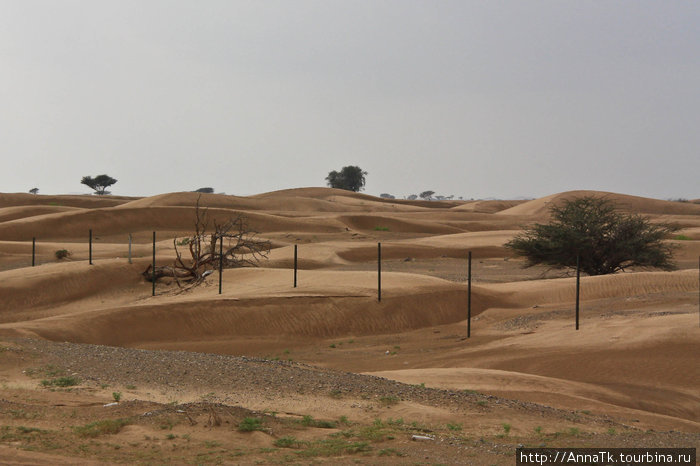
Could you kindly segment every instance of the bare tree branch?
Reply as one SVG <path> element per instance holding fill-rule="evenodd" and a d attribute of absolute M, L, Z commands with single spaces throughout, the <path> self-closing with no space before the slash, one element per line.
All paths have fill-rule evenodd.
<path fill-rule="evenodd" d="M 212 232 L 207 233 L 208 217 L 207 209 L 200 209 L 198 198 L 195 209 L 194 232 L 192 236 L 173 240 L 176 256 L 173 266 L 157 266 L 155 272 L 155 279 L 163 277 L 173 277 L 180 288 L 185 282 L 188 289 L 202 282 L 206 272 L 216 270 L 219 266 L 220 261 L 223 268 L 233 268 L 249 266 L 257 266 L 260 261 L 267 258 L 271 247 L 270 241 L 258 238 L 258 233 L 250 228 L 246 217 L 240 213 L 220 224 L 214 219 L 214 227 Z M 178 246 L 186 246 L 191 258 L 184 259 Z M 152 280 L 153 275 L 150 264 L 143 274 L 148 281 Z"/>

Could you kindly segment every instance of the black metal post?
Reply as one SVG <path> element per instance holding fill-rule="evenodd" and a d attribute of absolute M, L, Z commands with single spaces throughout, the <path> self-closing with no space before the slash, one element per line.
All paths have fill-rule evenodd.
<path fill-rule="evenodd" d="M 576 270 L 576 330 L 579 330 L 579 314 L 580 308 L 579 304 L 580 296 L 580 257 L 581 256 L 577 255 Z"/>
<path fill-rule="evenodd" d="M 381 301 L 381 243 L 378 243 L 378 301 Z"/>
<path fill-rule="evenodd" d="M 156 273 L 155 269 L 156 265 L 156 233 L 157 232 L 153 231 L 153 248 L 152 269 L 152 296 L 155 296 L 156 278 Z"/>
<path fill-rule="evenodd" d="M 295 243 L 294 248 L 294 270 L 293 285 L 295 289 L 297 286 L 297 280 L 298 260 L 298 247 Z"/>
<path fill-rule="evenodd" d="M 32 239 L 32 267 L 36 266 L 35 265 L 35 259 L 36 243 L 36 239 L 34 236 Z"/>
<path fill-rule="evenodd" d="M 133 234 L 129 233 L 129 237 L 128 254 L 128 263 L 131 264 L 132 262 L 132 235 Z"/>
<path fill-rule="evenodd" d="M 468 297 L 467 304 L 468 309 L 467 330 L 467 337 L 470 338 L 471 328 L 471 295 L 472 273 L 472 253 L 470 250 L 468 253 L 468 269 L 467 286 L 467 299 Z"/>
<path fill-rule="evenodd" d="M 699 285 L 698 294 L 699 300 L 698 304 L 699 324 L 700 327 L 700 255 L 698 258 L 698 279 Z"/>
<path fill-rule="evenodd" d="M 92 229 L 90 229 L 89 232 L 89 265 L 93 265 L 92 260 Z"/>
<path fill-rule="evenodd" d="M 223 262 L 223 237 L 222 237 L 218 240 L 220 240 L 220 245 L 219 252 L 220 256 L 219 261 L 219 294 L 222 294 L 222 284 Z"/>

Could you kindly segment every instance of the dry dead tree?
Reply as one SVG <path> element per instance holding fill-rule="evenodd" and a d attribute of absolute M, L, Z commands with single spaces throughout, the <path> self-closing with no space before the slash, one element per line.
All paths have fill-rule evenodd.
<path fill-rule="evenodd" d="M 257 266 L 260 260 L 268 257 L 271 245 L 269 241 L 259 239 L 256 232 L 249 227 L 246 217 L 240 213 L 221 224 L 214 219 L 213 232 L 207 233 L 208 223 L 207 209 L 200 209 L 198 198 L 195 210 L 195 230 L 192 236 L 173 240 L 176 256 L 173 266 L 155 266 L 155 280 L 164 277 L 173 277 L 181 288 L 184 282 L 188 287 L 194 286 L 202 282 L 204 278 L 215 270 L 219 268 L 220 262 L 223 268 L 232 268 L 248 266 Z M 154 275 L 150 264 L 143 274 L 147 281 L 152 281 Z M 185 259 L 179 248 L 185 246 L 190 255 Z"/>

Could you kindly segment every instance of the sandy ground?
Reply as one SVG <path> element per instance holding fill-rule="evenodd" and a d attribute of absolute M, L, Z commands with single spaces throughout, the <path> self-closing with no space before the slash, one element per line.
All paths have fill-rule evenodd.
<path fill-rule="evenodd" d="M 700 326 L 698 310 L 698 257 L 700 253 L 700 205 L 604 193 L 628 211 L 678 225 L 677 272 L 634 270 L 612 276 L 582 278 L 580 330 L 574 328 L 575 280 L 559 271 L 523 267 L 502 246 L 526 224 L 546 220 L 549 203 L 591 192 L 562 193 L 531 201 L 396 201 L 324 188 L 304 188 L 244 197 L 205 194 L 198 199 L 213 222 L 242 213 L 274 248 L 260 267 L 225 270 L 221 295 L 215 273 L 199 286 L 184 292 L 171 282 L 158 283 L 156 297 L 141 275 L 150 262 L 152 231 L 157 230 L 157 263 L 170 265 L 174 258 L 173 240 L 191 233 L 197 194 L 175 193 L 145 198 L 0 194 L 0 464 L 265 464 L 269 463 L 390 464 L 513 464 L 516 446 L 700 446 Z M 466 251 L 473 251 L 472 322 L 467 337 Z M 376 243 L 382 243 L 382 300 L 377 300 Z M 298 286 L 293 288 L 293 245 L 299 248 Z M 93 265 L 89 265 L 88 230 L 93 229 Z M 67 259 L 57 260 L 54 253 L 63 248 L 71 253 Z M 36 265 L 31 268 L 32 238 L 36 238 Z M 127 262 L 129 233 L 132 237 L 132 263 Z"/>

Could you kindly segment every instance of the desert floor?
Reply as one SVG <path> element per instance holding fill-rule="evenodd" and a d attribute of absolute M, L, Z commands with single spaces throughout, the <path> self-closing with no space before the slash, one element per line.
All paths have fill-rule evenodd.
<path fill-rule="evenodd" d="M 325 188 L 303 188 L 245 197 L 177 192 L 147 198 L 0 194 L 0 464 L 315 464 L 514 464 L 517 446 L 700 447 L 700 332 L 699 309 L 700 203 L 672 202 L 610 193 L 568 192 L 530 201 L 415 201 L 393 200 Z M 613 276 L 581 277 L 581 329 L 574 328 L 575 278 L 542 268 L 526 268 L 502 246 L 527 224 L 547 221 L 549 204 L 584 193 L 608 196 L 623 209 L 680 227 L 675 239 L 677 272 L 630 270 Z M 142 274 L 152 261 L 152 231 L 157 231 L 157 264 L 173 264 L 176 243 L 193 232 L 197 202 L 209 226 L 240 214 L 273 248 L 258 267 L 223 270 L 222 294 L 218 294 L 218 273 L 210 274 L 201 285 L 183 290 L 169 278 L 158 281 L 155 297 Z M 473 254 L 471 336 L 467 336 L 467 251 Z M 377 295 L 377 242 L 382 242 L 382 296 Z M 299 253 L 298 287 L 293 287 L 294 244 Z M 92 261 L 89 265 L 88 231 L 93 231 Z M 32 238 L 36 238 L 36 266 L 32 267 Z M 63 248 L 71 254 L 60 261 L 54 254 Z M 133 239 L 131 264 L 127 259 L 129 234 Z"/>

